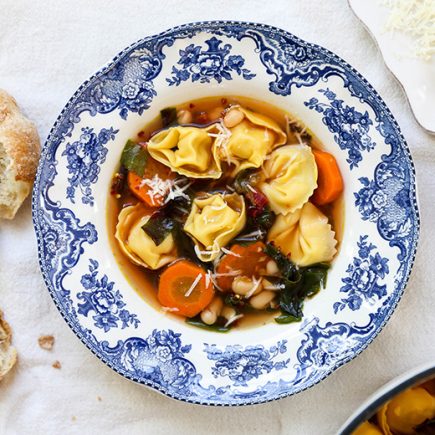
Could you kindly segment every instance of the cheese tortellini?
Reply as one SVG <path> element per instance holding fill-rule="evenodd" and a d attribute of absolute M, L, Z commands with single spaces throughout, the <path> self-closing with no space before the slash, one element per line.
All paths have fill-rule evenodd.
<path fill-rule="evenodd" d="M 136 264 L 154 270 L 159 268 L 173 261 L 177 258 L 176 248 L 172 234 L 169 234 L 158 247 L 141 227 L 146 224 L 150 217 L 139 202 L 137 205 L 125 207 L 120 213 L 118 219 L 115 236 L 119 243 L 120 248 L 131 261 Z"/>
<path fill-rule="evenodd" d="M 244 119 L 239 123 L 230 129 L 231 134 L 225 148 L 221 150 L 221 158 L 224 159 L 228 156 L 230 160 L 235 166 L 234 175 L 246 168 L 257 168 L 261 166 L 267 155 L 275 148 L 286 143 L 287 138 L 286 135 L 275 121 L 266 116 L 238 106 L 234 106 L 231 110 L 237 110 L 243 113 Z"/>
<path fill-rule="evenodd" d="M 196 253 L 199 259 L 206 262 L 214 260 L 219 254 L 221 249 L 244 228 L 246 221 L 246 217 L 245 204 L 243 198 L 239 195 L 234 193 L 229 195 L 217 194 L 209 195 L 203 198 L 196 198 L 193 202 L 193 206 L 184 226 L 184 230 L 191 237 L 195 244 Z"/>
<path fill-rule="evenodd" d="M 293 213 L 285 215 L 279 215 L 268 233 L 268 241 L 272 242 L 285 254 L 290 256 L 291 260 L 299 266 L 306 266 L 321 262 L 331 261 L 336 253 L 336 245 L 335 234 L 328 222 L 328 218 L 318 209 L 308 201 L 302 208 L 297 210 Z"/>
<path fill-rule="evenodd" d="M 313 193 L 317 186 L 317 181 L 318 171 L 314 156 L 309 146 L 303 145 L 287 145 L 274 150 L 264 165 L 263 172 L 264 181 L 259 186 L 268 199 L 272 210 L 277 214 L 287 215 L 301 208 L 308 200 Z"/>
<path fill-rule="evenodd" d="M 366 421 L 358 427 L 353 433 L 352 431 L 352 435 L 384 435 L 384 434 L 378 427 L 371 423 L 367 421 Z"/>
<path fill-rule="evenodd" d="M 413 428 L 427 420 L 435 418 L 435 398 L 425 389 L 420 386 L 415 388 L 411 388 L 399 394 L 381 408 L 378 412 L 377 416 L 379 425 L 385 434 L 399 433 L 408 434 L 415 433 Z"/>
<path fill-rule="evenodd" d="M 205 128 L 185 126 L 172 127 L 165 130 L 161 131 L 151 138 L 148 143 L 148 150 L 153 158 L 171 168 L 173 171 L 191 178 L 209 178 L 216 179 L 220 177 L 222 173 L 220 161 L 217 155 L 217 149 L 215 145 L 215 137 L 217 130 L 215 124 Z"/>

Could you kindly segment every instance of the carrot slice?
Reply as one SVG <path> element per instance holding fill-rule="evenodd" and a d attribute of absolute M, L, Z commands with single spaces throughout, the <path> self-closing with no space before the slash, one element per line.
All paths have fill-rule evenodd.
<path fill-rule="evenodd" d="M 138 176 L 135 172 L 129 171 L 127 179 L 128 185 L 133 194 L 142 201 L 149 207 L 159 207 L 163 205 L 165 200 L 165 195 L 157 193 L 152 193 L 152 187 L 146 183 L 146 180 L 152 180 L 156 175 L 163 181 L 174 178 L 170 168 L 167 167 L 148 156 L 148 158 L 143 177 Z"/>
<path fill-rule="evenodd" d="M 209 305 L 214 295 L 214 290 L 212 282 L 207 277 L 204 269 L 187 260 L 180 260 L 167 268 L 160 277 L 158 292 L 158 300 L 162 306 L 173 309 L 174 314 L 189 317 L 193 317 L 200 313 L 203 309 Z"/>
<path fill-rule="evenodd" d="M 312 149 L 318 169 L 318 178 L 317 182 L 318 186 L 312 197 L 313 202 L 318 205 L 324 205 L 336 200 L 343 190 L 343 182 L 341 174 L 335 158 L 329 153 L 323 151 Z"/>
<path fill-rule="evenodd" d="M 219 287 L 225 291 L 230 289 L 235 276 L 245 276 L 250 277 L 259 275 L 260 270 L 265 269 L 267 263 L 271 258 L 264 253 L 265 244 L 261 242 L 256 242 L 247 246 L 237 245 L 233 245 L 230 250 L 232 254 L 226 254 L 219 263 L 216 269 L 216 280 Z M 234 271 L 234 275 L 227 275 L 233 273 Z"/>

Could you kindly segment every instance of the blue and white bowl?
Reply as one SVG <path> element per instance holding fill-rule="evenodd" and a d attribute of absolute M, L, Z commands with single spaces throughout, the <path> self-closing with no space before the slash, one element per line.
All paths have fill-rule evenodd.
<path fill-rule="evenodd" d="M 370 84 L 350 65 L 326 49 L 306 42 L 285 31 L 265 25 L 236 22 L 203 22 L 184 25 L 134 43 L 82 85 L 66 105 L 52 129 L 43 150 L 33 194 L 33 218 L 38 241 L 41 270 L 52 298 L 66 321 L 83 343 L 103 362 L 123 376 L 180 400 L 206 405 L 245 405 L 269 401 L 294 394 L 313 386 L 366 348 L 387 322 L 402 295 L 414 260 L 419 230 L 414 168 L 406 143 L 392 114 Z M 106 212 L 110 180 L 118 164 L 123 145 L 165 107 L 193 99 L 216 95 L 239 95 L 257 98 L 287 110 L 301 119 L 336 157 L 345 181 L 345 223 L 341 249 L 329 273 L 327 288 L 305 304 L 303 322 L 289 325 L 268 324 L 264 326 L 218 334 L 194 328 L 161 313 L 146 303 L 131 287 L 117 265 L 109 245 Z"/>

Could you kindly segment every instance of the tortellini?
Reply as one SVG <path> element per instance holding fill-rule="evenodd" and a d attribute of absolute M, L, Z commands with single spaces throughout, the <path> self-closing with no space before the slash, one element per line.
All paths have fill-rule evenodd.
<path fill-rule="evenodd" d="M 235 166 L 234 175 L 246 168 L 257 168 L 261 166 L 266 156 L 275 148 L 286 143 L 287 138 L 286 135 L 275 121 L 263 115 L 238 106 L 230 110 L 238 110 L 244 114 L 244 119 L 238 124 L 230 129 L 231 134 L 225 146 L 220 153 L 222 159 L 228 158 Z"/>
<path fill-rule="evenodd" d="M 413 428 L 428 419 L 435 418 L 435 398 L 427 391 L 420 386 L 415 388 L 411 388 L 399 394 L 381 408 L 377 415 L 379 425 L 385 434 L 397 433 L 410 434 L 414 433 Z"/>
<path fill-rule="evenodd" d="M 367 421 L 366 421 L 360 425 L 356 430 L 352 432 L 352 435 L 384 435 L 384 433 L 375 425 Z"/>
<path fill-rule="evenodd" d="M 232 239 L 244 228 L 246 221 L 246 217 L 245 204 L 243 198 L 239 195 L 234 193 L 229 195 L 217 194 L 209 195 L 203 198 L 196 198 L 193 202 L 192 208 L 184 226 L 184 230 L 191 237 L 195 244 L 195 250 L 199 259 L 205 262 L 214 260 L 219 255 L 221 247 L 223 247 Z"/>
<path fill-rule="evenodd" d="M 285 215 L 279 215 L 268 233 L 268 241 L 273 242 L 284 254 L 289 255 L 292 261 L 299 266 L 306 266 L 321 262 L 331 261 L 336 253 L 336 245 L 335 234 L 328 222 L 328 218 L 318 209 L 308 201 L 301 209 L 297 210 L 293 213 Z"/>
<path fill-rule="evenodd" d="M 216 179 L 220 177 L 222 173 L 220 161 L 217 155 L 217 149 L 215 145 L 215 137 L 218 132 L 215 124 L 204 128 L 184 126 L 171 127 L 158 133 L 149 140 L 148 145 L 148 150 L 152 157 L 162 163 L 171 168 L 173 171 L 191 178 L 209 178 Z"/>
<path fill-rule="evenodd" d="M 286 215 L 300 209 L 308 200 L 313 193 L 317 186 L 317 181 L 318 171 L 314 156 L 309 146 L 303 145 L 287 145 L 274 150 L 264 165 L 263 172 L 264 181 L 259 186 L 268 199 L 272 210 L 277 214 L 281 214 Z"/>
<path fill-rule="evenodd" d="M 169 234 L 158 247 L 142 228 L 151 217 L 139 202 L 137 205 L 126 207 L 119 213 L 115 236 L 119 243 L 120 248 L 129 259 L 136 264 L 154 270 L 159 268 L 173 261 L 177 258 L 176 248 L 172 234 Z"/>

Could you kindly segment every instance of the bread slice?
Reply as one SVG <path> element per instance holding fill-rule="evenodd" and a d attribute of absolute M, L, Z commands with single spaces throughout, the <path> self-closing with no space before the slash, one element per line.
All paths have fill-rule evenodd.
<path fill-rule="evenodd" d="M 17 353 L 14 347 L 11 346 L 11 341 L 12 333 L 11 329 L 9 325 L 3 318 L 3 314 L 0 310 L 0 382 L 6 374 L 12 369 L 17 360 Z"/>
<path fill-rule="evenodd" d="M 0 218 L 12 219 L 15 215 L 20 206 L 31 190 L 36 172 L 39 157 L 40 145 L 38 134 L 35 125 L 24 116 L 20 111 L 14 98 L 4 91 L 0 89 Z"/>

